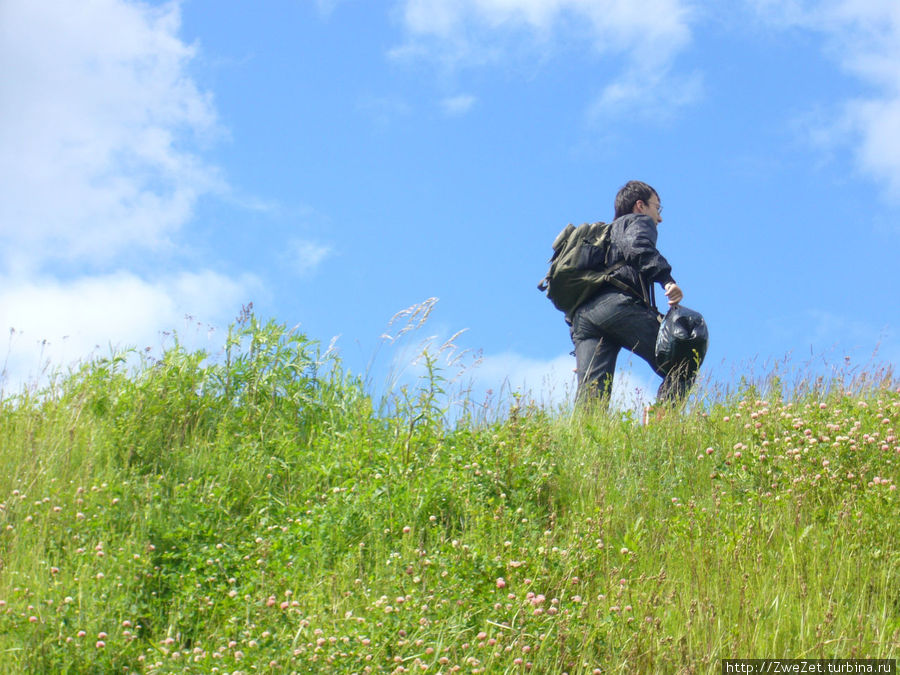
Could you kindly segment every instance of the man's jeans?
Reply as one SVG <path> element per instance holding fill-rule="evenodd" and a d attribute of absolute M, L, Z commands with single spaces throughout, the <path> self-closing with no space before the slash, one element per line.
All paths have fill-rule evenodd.
<path fill-rule="evenodd" d="M 607 399 L 610 393 L 618 352 L 623 348 L 630 350 L 647 362 L 656 373 L 664 378 L 657 392 L 657 401 L 662 403 L 679 401 L 686 395 L 696 376 L 696 369 L 689 364 L 682 364 L 665 373 L 659 368 L 655 354 L 655 346 L 660 324 L 660 314 L 634 298 L 616 290 L 608 290 L 585 303 L 574 314 L 571 332 L 575 350 L 579 400 L 601 396 Z"/>

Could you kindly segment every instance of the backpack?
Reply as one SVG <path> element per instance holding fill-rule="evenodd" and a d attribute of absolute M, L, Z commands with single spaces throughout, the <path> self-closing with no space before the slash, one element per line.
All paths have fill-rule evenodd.
<path fill-rule="evenodd" d="M 558 235 L 552 245 L 553 253 L 549 261 L 550 267 L 547 274 L 538 285 L 538 289 L 546 294 L 556 308 L 565 313 L 567 322 L 571 322 L 572 316 L 578 307 L 593 296 L 605 284 L 609 283 L 626 292 L 634 293 L 611 274 L 625 264 L 624 259 L 608 267 L 607 262 L 612 224 L 597 222 L 578 226 L 568 224 Z"/>

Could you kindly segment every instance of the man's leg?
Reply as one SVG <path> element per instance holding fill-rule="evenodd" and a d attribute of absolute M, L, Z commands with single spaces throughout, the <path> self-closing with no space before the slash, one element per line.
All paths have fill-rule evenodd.
<path fill-rule="evenodd" d="M 604 337 L 592 337 L 575 340 L 576 370 L 578 386 L 577 397 L 579 401 L 602 398 L 608 402 L 611 391 L 617 357 L 620 347 L 609 339 Z"/>
<path fill-rule="evenodd" d="M 696 378 L 697 372 L 697 368 L 695 363 L 683 362 L 671 368 L 664 378 L 658 390 L 657 399 L 661 402 L 681 402 L 687 395 Z"/>
<path fill-rule="evenodd" d="M 696 369 L 693 364 L 685 363 L 675 366 L 665 373 L 659 368 L 655 353 L 655 346 L 660 324 L 657 313 L 653 310 L 640 306 L 636 306 L 636 311 L 629 313 L 622 323 L 622 328 L 632 333 L 633 344 L 626 341 L 623 344 L 648 363 L 663 379 L 657 391 L 657 402 L 663 404 L 680 402 L 685 398 L 696 377 Z"/>
<path fill-rule="evenodd" d="M 579 377 L 579 390 L 584 382 L 595 382 L 587 366 L 593 361 L 597 369 L 608 369 L 601 372 L 608 372 L 610 386 L 617 352 L 622 347 L 630 350 L 646 361 L 663 380 L 657 392 L 657 399 L 660 403 L 677 402 L 686 395 L 696 376 L 696 368 L 674 368 L 667 373 L 660 370 L 655 354 L 655 347 L 660 325 L 660 314 L 629 296 L 618 293 L 608 293 L 597 297 L 576 314 L 573 330 L 573 339 L 576 343 L 576 359 Z M 582 355 L 579 360 L 578 338 L 590 338 L 599 341 L 602 335 L 602 343 L 592 349 L 587 345 L 582 346 Z M 611 362 L 609 352 L 612 351 Z"/>

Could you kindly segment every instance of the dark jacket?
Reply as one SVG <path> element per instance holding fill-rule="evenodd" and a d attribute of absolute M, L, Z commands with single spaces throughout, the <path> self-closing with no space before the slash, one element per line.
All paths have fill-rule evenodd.
<path fill-rule="evenodd" d="M 663 285 L 674 281 L 671 274 L 671 266 L 656 248 L 658 234 L 656 225 L 650 216 L 636 214 L 627 214 L 616 219 L 612 224 L 609 253 L 606 262 L 609 266 L 623 259 L 626 264 L 613 272 L 612 276 L 623 283 L 637 295 L 649 302 L 654 282 Z"/>

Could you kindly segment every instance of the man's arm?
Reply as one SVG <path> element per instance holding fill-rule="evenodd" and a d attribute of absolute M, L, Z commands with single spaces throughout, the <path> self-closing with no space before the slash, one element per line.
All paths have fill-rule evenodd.
<path fill-rule="evenodd" d="M 661 255 L 656 246 L 657 236 L 656 224 L 648 216 L 636 216 L 628 223 L 623 232 L 622 243 L 622 252 L 627 263 L 639 272 L 646 279 L 656 281 L 664 285 L 675 280 L 671 276 L 671 266 L 665 258 Z"/>
<path fill-rule="evenodd" d="M 656 248 L 657 234 L 656 224 L 648 217 L 640 217 L 633 220 L 624 234 L 626 260 L 638 270 L 644 277 L 662 285 L 670 306 L 676 305 L 683 299 L 683 293 L 671 275 L 671 266 Z"/>

